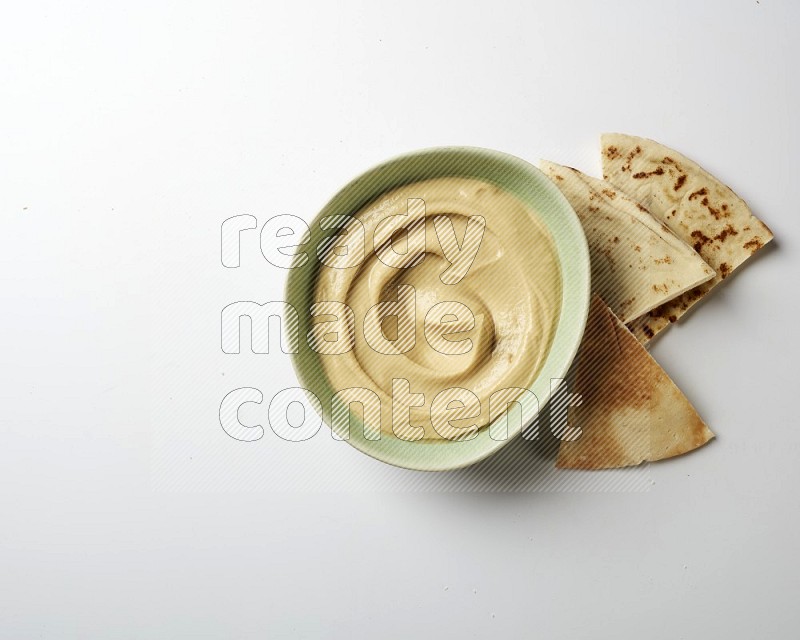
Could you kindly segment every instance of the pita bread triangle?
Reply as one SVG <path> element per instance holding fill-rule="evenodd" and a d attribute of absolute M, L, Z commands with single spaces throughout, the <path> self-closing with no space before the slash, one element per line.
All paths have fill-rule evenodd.
<path fill-rule="evenodd" d="M 652 311 L 646 316 L 632 322 L 629 326 L 639 340 L 646 342 L 675 320 L 774 237 L 769 228 L 752 214 L 746 203 L 729 188 L 691 160 L 671 149 L 651 140 L 617 133 L 609 133 L 601 136 L 603 174 L 605 179 L 643 205 L 681 239 L 692 246 L 716 272 L 715 277 Z"/>
<path fill-rule="evenodd" d="M 582 396 L 582 404 L 568 408 L 568 420 L 571 427 L 579 427 L 583 433 L 577 440 L 560 444 L 556 467 L 582 469 L 604 469 L 631 466 L 679 455 L 700 447 L 714 437 L 687 399 L 643 346 L 612 312 L 599 297 L 593 296 L 585 334 L 578 354 L 574 391 Z"/>
<path fill-rule="evenodd" d="M 715 273 L 690 246 L 678 238 L 662 223 L 656 220 L 644 207 L 616 189 L 609 183 L 588 176 L 575 169 L 543 160 L 539 167 L 559 188 L 577 213 L 586 234 L 591 257 L 593 291 L 600 295 L 622 321 L 630 322 L 675 297 L 714 277 Z"/>

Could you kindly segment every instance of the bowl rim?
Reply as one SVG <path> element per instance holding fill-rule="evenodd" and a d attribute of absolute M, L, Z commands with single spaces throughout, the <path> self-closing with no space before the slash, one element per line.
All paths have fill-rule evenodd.
<path fill-rule="evenodd" d="M 322 419 L 333 432 L 328 408 L 319 396 L 330 397 L 331 388 L 319 362 L 319 355 L 305 343 L 309 317 L 301 311 L 309 308 L 320 262 L 314 248 L 340 228 L 341 223 L 323 230 L 319 222 L 327 216 L 349 216 L 393 188 L 421 180 L 439 177 L 472 177 L 496 184 L 526 202 L 536 213 L 551 235 L 561 271 L 561 305 L 554 335 L 540 371 L 528 387 L 538 400 L 537 407 L 523 402 L 521 428 L 510 430 L 506 438 L 498 440 L 490 438 L 491 423 L 481 428 L 476 437 L 466 441 L 410 442 L 396 438 L 366 439 L 361 420 L 347 409 L 350 427 L 347 443 L 373 458 L 401 468 L 422 471 L 443 471 L 463 468 L 485 459 L 516 438 L 540 415 L 552 396 L 550 384 L 543 388 L 543 377 L 564 379 L 576 355 L 585 329 L 589 309 L 591 278 L 588 245 L 579 217 L 556 185 L 534 165 L 516 156 L 488 148 L 469 146 L 443 146 L 419 149 L 395 156 L 376 165 L 355 177 L 342 187 L 309 222 L 308 258 L 299 266 L 290 269 L 286 279 L 284 300 L 299 311 L 299 349 L 290 356 L 301 388 L 316 407 L 322 405 Z"/>

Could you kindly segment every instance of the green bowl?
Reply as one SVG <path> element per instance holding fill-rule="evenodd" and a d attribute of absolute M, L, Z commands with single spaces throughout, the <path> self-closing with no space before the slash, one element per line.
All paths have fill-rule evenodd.
<path fill-rule="evenodd" d="M 573 209 L 555 185 L 534 166 L 516 157 L 488 149 L 469 147 L 443 147 L 415 151 L 387 161 L 359 176 L 339 191 L 310 224 L 311 232 L 307 263 L 289 271 L 285 300 L 299 312 L 300 351 L 292 356 L 300 384 L 322 402 L 325 423 L 331 425 L 331 401 L 334 391 L 324 374 L 320 357 L 303 339 L 311 325 L 307 310 L 311 307 L 320 262 L 314 249 L 337 232 L 339 228 L 321 229 L 318 221 L 323 217 L 351 215 L 387 191 L 411 182 L 441 177 L 461 177 L 478 179 L 492 183 L 513 194 L 536 211 L 552 236 L 560 265 L 562 280 L 561 310 L 552 344 L 540 372 L 530 387 L 538 401 L 538 410 L 543 409 L 551 395 L 551 379 L 564 378 L 574 358 L 584 331 L 590 299 L 590 262 L 585 234 Z M 359 417 L 353 412 L 348 442 L 361 451 L 379 460 L 404 468 L 431 471 L 451 470 L 472 464 L 491 455 L 520 434 L 520 429 L 510 430 L 506 439 L 493 440 L 489 428 L 482 428 L 473 439 L 459 442 L 451 441 L 411 442 L 384 435 L 378 440 L 367 439 Z M 536 403 L 522 401 L 522 425 L 529 425 L 536 416 Z"/>

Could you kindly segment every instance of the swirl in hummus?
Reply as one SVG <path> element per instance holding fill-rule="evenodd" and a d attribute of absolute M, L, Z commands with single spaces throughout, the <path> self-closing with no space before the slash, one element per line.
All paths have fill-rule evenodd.
<path fill-rule="evenodd" d="M 485 181 L 462 178 L 440 178 L 411 183 L 386 193 L 353 215 L 322 252 L 314 298 L 319 320 L 325 322 L 325 312 L 346 304 L 352 311 L 349 348 L 320 353 L 323 370 L 334 391 L 361 388 L 374 392 L 380 400 L 380 425 L 366 425 L 382 434 L 409 440 L 466 440 L 490 423 L 490 397 L 500 391 L 504 406 L 532 384 L 546 358 L 560 313 L 561 275 L 552 238 L 535 212 L 515 196 Z"/>

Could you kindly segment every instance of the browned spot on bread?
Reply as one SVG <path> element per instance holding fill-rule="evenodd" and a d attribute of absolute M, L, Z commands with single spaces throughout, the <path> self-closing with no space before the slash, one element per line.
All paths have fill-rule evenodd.
<path fill-rule="evenodd" d="M 738 231 L 733 227 L 729 223 L 719 234 L 714 237 L 714 240 L 717 240 L 721 242 L 724 242 L 728 236 L 733 236 L 738 235 Z"/>
<path fill-rule="evenodd" d="M 618 149 L 616 146 L 608 146 L 605 153 L 607 158 L 612 159 L 614 159 L 620 156 Z"/>
<path fill-rule="evenodd" d="M 615 261 L 611 252 L 609 249 L 601 249 L 601 252 L 611 266 L 615 266 L 616 265 L 616 261 Z"/>
<path fill-rule="evenodd" d="M 629 152 L 626 158 L 626 164 L 620 169 L 623 171 L 631 171 L 631 165 L 633 158 L 637 155 L 641 153 L 641 148 L 637 145 L 633 150 Z"/>
<path fill-rule="evenodd" d="M 729 265 L 724 262 L 720 264 L 718 269 L 720 274 L 721 278 L 725 278 L 731 273 L 731 269 Z"/>
<path fill-rule="evenodd" d="M 668 255 L 664 257 L 659 259 L 655 259 L 654 262 L 657 264 L 671 264 L 672 262 L 672 258 Z"/>
<path fill-rule="evenodd" d="M 565 180 L 564 179 L 563 176 L 556 174 L 555 175 L 556 180 L 561 181 Z"/>
<path fill-rule="evenodd" d="M 637 207 L 640 211 L 649 213 L 649 212 L 646 207 L 645 207 L 641 204 L 637 202 L 636 205 Z"/>
<path fill-rule="evenodd" d="M 619 237 L 615 236 L 613 239 L 614 244 L 615 243 L 619 243 Z"/>
<path fill-rule="evenodd" d="M 608 198 L 613 199 L 616 197 L 616 192 L 609 189 L 604 189 L 603 188 L 602 193 L 608 197 Z"/>
<path fill-rule="evenodd" d="M 714 208 L 710 206 L 707 207 L 708 210 L 716 220 L 719 220 L 722 216 L 719 210 Z"/>
<path fill-rule="evenodd" d="M 765 246 L 759 237 L 756 237 L 751 240 L 745 243 L 742 247 L 754 253 L 762 247 Z"/>
<path fill-rule="evenodd" d="M 671 157 L 665 156 L 662 162 L 665 164 L 669 164 L 675 167 L 675 169 L 679 172 L 683 173 L 683 171 L 681 167 L 678 163 L 678 162 L 671 158 Z"/>
<path fill-rule="evenodd" d="M 647 325 L 643 325 L 643 331 L 648 338 L 648 339 L 652 339 L 655 335 L 653 330 Z"/>
<path fill-rule="evenodd" d="M 685 182 L 687 178 L 686 174 L 681 174 L 683 175 L 679 176 L 674 185 L 674 190 L 677 191 L 681 189 Z"/>
<path fill-rule="evenodd" d="M 655 170 L 648 172 L 638 172 L 632 175 L 632 178 L 637 179 L 641 179 L 649 177 L 655 175 L 663 175 L 664 171 L 663 167 L 658 166 Z"/>
<path fill-rule="evenodd" d="M 713 240 L 707 236 L 700 230 L 696 230 L 691 232 L 691 237 L 695 239 L 693 247 L 695 251 L 699 252 L 704 246 L 713 242 Z"/>
<path fill-rule="evenodd" d="M 713 217 L 718 220 L 723 217 L 719 210 L 711 206 L 707 197 L 702 197 L 701 204 L 706 207 Z"/>
<path fill-rule="evenodd" d="M 675 315 L 670 315 L 668 319 L 670 323 L 674 323 L 678 320 L 677 319 Z"/>
<path fill-rule="evenodd" d="M 688 200 L 692 200 L 700 196 L 704 196 L 708 193 L 707 189 L 704 187 L 689 195 Z"/>

